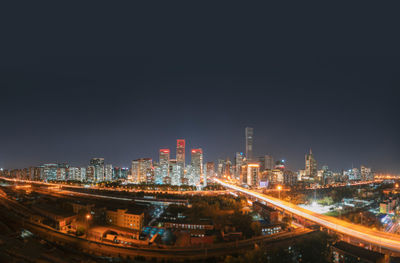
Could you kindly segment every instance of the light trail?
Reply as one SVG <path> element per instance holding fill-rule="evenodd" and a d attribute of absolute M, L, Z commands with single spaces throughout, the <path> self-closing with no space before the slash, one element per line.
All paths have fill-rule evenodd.
<path fill-rule="evenodd" d="M 254 191 L 226 183 L 220 180 L 215 178 L 214 181 L 224 186 L 257 198 L 289 212 L 313 222 L 324 227 L 335 231 L 342 234 L 356 238 L 367 243 L 393 251 L 400 252 L 400 237 L 399 235 L 387 233 L 375 230 L 362 226 L 354 224 L 332 217 L 319 214 L 305 209 L 298 206 L 282 200 L 258 193 Z"/>

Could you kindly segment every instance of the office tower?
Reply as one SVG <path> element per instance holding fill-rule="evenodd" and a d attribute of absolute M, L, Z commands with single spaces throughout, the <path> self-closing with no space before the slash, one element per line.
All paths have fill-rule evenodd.
<path fill-rule="evenodd" d="M 117 179 L 122 179 L 124 180 L 128 178 L 129 168 L 121 168 L 120 171 L 120 177 Z"/>
<path fill-rule="evenodd" d="M 191 176 L 189 179 L 189 184 L 192 185 L 199 185 L 201 176 L 203 173 L 203 154 L 202 149 L 192 149 L 191 154 Z"/>
<path fill-rule="evenodd" d="M 177 140 L 176 157 L 176 162 L 179 167 L 180 165 L 180 168 L 178 169 L 181 173 L 180 178 L 182 179 L 182 183 L 184 184 L 188 184 L 187 179 L 185 175 L 185 140 L 183 139 L 179 139 Z"/>
<path fill-rule="evenodd" d="M 253 159 L 253 128 L 249 127 L 246 127 L 245 130 L 246 148 L 246 157 L 248 161 L 252 161 Z"/>
<path fill-rule="evenodd" d="M 105 177 L 105 181 L 112 181 L 113 177 L 113 168 L 112 164 L 109 164 L 105 165 L 105 171 L 104 173 Z"/>
<path fill-rule="evenodd" d="M 260 170 L 259 172 L 260 165 L 257 163 L 246 163 L 248 164 L 242 166 L 241 178 L 241 182 L 250 186 L 259 186 L 260 180 Z"/>
<path fill-rule="evenodd" d="M 116 180 L 127 179 L 127 177 L 129 170 L 128 168 L 114 167 L 113 170 L 113 180 Z"/>
<path fill-rule="evenodd" d="M 155 162 L 154 164 L 153 162 L 154 172 L 154 183 L 157 184 L 164 184 L 163 180 L 163 176 L 160 164 Z"/>
<path fill-rule="evenodd" d="M 225 163 L 226 161 L 222 159 L 218 159 L 217 162 L 217 176 L 220 178 L 222 178 L 225 172 L 226 165 Z"/>
<path fill-rule="evenodd" d="M 152 159 L 150 158 L 140 158 L 142 159 L 133 160 L 132 163 L 131 173 L 132 179 L 131 177 L 131 182 L 136 184 L 145 183 L 152 183 L 154 178 L 153 179 L 154 172 L 152 168 Z"/>
<path fill-rule="evenodd" d="M 159 165 L 161 174 L 161 178 L 156 178 L 156 183 L 161 184 L 165 181 L 170 181 L 169 169 L 170 155 L 170 150 L 168 149 L 160 149 L 159 152 Z"/>
<path fill-rule="evenodd" d="M 183 168 L 185 168 L 185 140 L 183 139 L 178 139 L 177 142 L 176 156 L 176 160 L 178 165 L 182 165 Z"/>
<path fill-rule="evenodd" d="M 235 176 L 237 180 L 240 178 L 241 168 L 244 163 L 244 156 L 242 152 L 236 152 L 235 157 Z"/>
<path fill-rule="evenodd" d="M 228 158 L 225 163 L 225 169 L 224 176 L 228 177 L 227 178 L 231 176 L 231 169 L 232 165 L 230 160 L 228 159 L 230 158 Z"/>
<path fill-rule="evenodd" d="M 169 166 L 169 172 L 170 178 L 167 178 L 171 181 L 169 183 L 172 185 L 182 186 L 182 176 L 183 172 L 182 171 L 181 172 L 182 166 L 177 164 L 177 160 L 175 159 L 170 159 Z"/>
<path fill-rule="evenodd" d="M 92 158 L 90 161 L 90 165 L 94 167 L 94 180 L 95 182 L 99 182 L 104 181 L 104 158 Z"/>
<path fill-rule="evenodd" d="M 214 162 L 207 162 L 206 165 L 206 169 L 207 177 L 210 178 L 214 177 L 215 173 L 215 167 Z"/>
<path fill-rule="evenodd" d="M 270 155 L 265 155 L 264 158 L 264 169 L 267 170 L 272 170 L 274 166 L 274 160 L 272 156 Z"/>
<path fill-rule="evenodd" d="M 311 148 L 309 154 L 306 154 L 305 157 L 305 176 L 310 178 L 311 179 L 317 179 L 317 163 L 312 153 L 312 152 Z"/>

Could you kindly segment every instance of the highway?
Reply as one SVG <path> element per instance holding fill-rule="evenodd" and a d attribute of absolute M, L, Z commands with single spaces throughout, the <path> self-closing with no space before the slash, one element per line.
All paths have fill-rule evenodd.
<path fill-rule="evenodd" d="M 214 179 L 214 181 L 226 187 L 243 193 L 257 198 L 273 205 L 274 206 L 306 219 L 326 228 L 345 235 L 361 240 L 368 244 L 372 244 L 378 247 L 384 248 L 399 253 L 400 251 L 400 235 L 388 233 L 370 229 L 370 228 L 355 224 L 350 223 L 333 217 L 323 215 L 310 211 L 288 202 L 259 193 L 254 191 L 230 184 L 218 179 Z"/>

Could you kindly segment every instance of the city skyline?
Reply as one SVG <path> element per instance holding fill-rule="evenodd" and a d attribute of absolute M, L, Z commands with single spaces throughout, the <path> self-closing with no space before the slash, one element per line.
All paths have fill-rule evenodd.
<path fill-rule="evenodd" d="M 319 23 L 304 22 L 302 12 L 291 12 L 287 20 L 297 23 L 275 23 L 283 18 L 275 12 L 265 15 L 264 8 L 241 14 L 243 21 L 236 21 L 236 15 L 225 14 L 232 30 L 220 24 L 219 15 L 213 14 L 205 22 L 201 9 L 193 8 L 190 16 L 184 15 L 184 23 L 172 21 L 167 13 L 160 12 L 155 20 L 163 23 L 141 23 L 149 18 L 138 10 L 133 3 L 115 13 L 110 13 L 107 20 L 99 13 L 92 14 L 90 21 L 99 21 L 88 26 L 86 13 L 64 7 L 57 8 L 57 16 L 35 6 L 21 17 L 11 14 L 20 7 L 11 4 L 2 18 L 13 22 L 4 32 L 1 53 L 0 70 L 2 97 L 0 112 L 3 127 L 0 131 L 0 167 L 18 167 L 50 161 L 68 161 L 80 163 L 94 156 L 102 156 L 121 166 L 143 156 L 155 158 L 159 147 L 174 149 L 175 138 L 184 138 L 191 143 L 188 147 L 203 147 L 205 160 L 232 157 L 237 150 L 245 152 L 242 128 L 248 126 L 255 128 L 254 155 L 270 153 L 277 157 L 289 160 L 291 166 L 298 168 L 302 166 L 304 154 L 312 147 L 321 164 L 326 163 L 334 168 L 358 166 L 365 162 L 379 170 L 400 173 L 399 105 L 397 101 L 400 70 L 394 23 L 386 21 L 386 16 L 377 14 L 373 19 L 366 13 L 359 14 L 362 25 L 353 25 L 353 15 L 345 14 L 339 22 L 334 9 L 323 16 L 310 12 Z M 82 3 L 80 10 L 92 10 L 91 5 Z M 76 12 L 75 20 L 70 21 L 70 14 Z M 98 5 L 107 14 L 108 7 Z M 330 21 L 335 21 L 334 31 Z"/>

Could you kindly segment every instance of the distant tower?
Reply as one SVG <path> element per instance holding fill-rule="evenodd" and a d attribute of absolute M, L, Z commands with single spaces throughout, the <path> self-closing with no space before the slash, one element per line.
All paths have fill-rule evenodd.
<path fill-rule="evenodd" d="M 305 157 L 305 176 L 316 179 L 317 177 L 317 163 L 314 157 L 311 148 L 309 154 L 306 154 Z"/>
<path fill-rule="evenodd" d="M 188 184 L 192 185 L 199 185 L 201 177 L 203 173 L 203 154 L 202 149 L 198 148 L 200 149 L 192 149 L 191 154 L 191 164 L 192 170 L 191 179 L 193 181 Z"/>
<path fill-rule="evenodd" d="M 159 165 L 161 169 L 161 178 L 157 178 L 157 182 L 155 183 L 161 184 L 165 181 L 169 181 L 169 170 L 170 154 L 170 150 L 168 149 L 160 149 L 159 154 Z"/>
<path fill-rule="evenodd" d="M 247 160 L 251 161 L 253 158 L 253 128 L 249 127 L 246 127 L 245 129 L 246 147 L 246 156 Z"/>
<path fill-rule="evenodd" d="M 182 165 L 183 169 L 185 166 L 185 140 L 183 139 L 178 139 L 177 142 L 176 156 L 176 160 L 178 165 Z"/>

